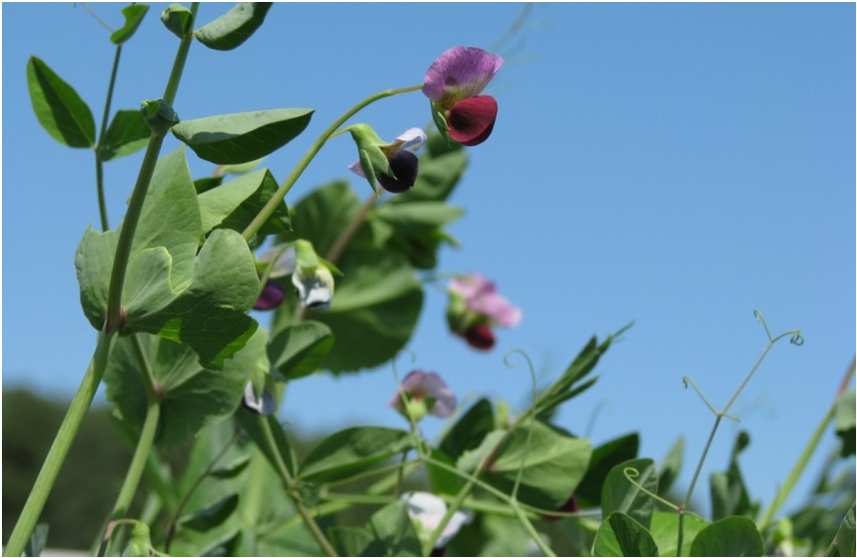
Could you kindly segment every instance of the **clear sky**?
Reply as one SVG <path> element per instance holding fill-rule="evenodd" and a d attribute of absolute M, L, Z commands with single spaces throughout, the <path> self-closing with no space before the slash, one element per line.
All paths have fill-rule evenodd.
<path fill-rule="evenodd" d="M 493 354 L 477 354 L 446 332 L 443 293 L 431 287 L 412 348 L 420 367 L 439 371 L 463 400 L 486 394 L 519 404 L 529 388 L 525 370 L 504 368 L 501 356 L 514 347 L 526 348 L 545 377 L 555 377 L 592 333 L 605 335 L 633 319 L 637 324 L 598 366 L 603 377 L 589 393 L 567 406 L 558 418 L 563 426 L 582 433 L 596 408 L 601 408 L 591 434 L 596 443 L 630 430 L 642 431 L 642 454 L 660 459 L 678 434 L 688 437 L 684 484 L 713 419 L 693 393 L 683 389 L 680 377 L 689 373 L 716 404 L 723 404 L 766 342 L 751 310 L 763 309 L 774 331 L 802 327 L 806 344 L 777 346 L 734 409 L 754 438 L 742 461 L 753 494 L 768 502 L 826 409 L 855 347 L 855 42 L 853 5 L 586 5 L 537 5 L 492 88 L 501 108 L 492 139 L 471 150 L 472 162 L 452 201 L 468 211 L 452 229 L 464 247 L 442 253 L 440 272 L 480 271 L 496 279 L 502 291 L 525 312 L 520 328 L 503 332 Z M 97 225 L 92 153 L 59 146 L 39 126 L 30 108 L 25 79 L 26 57 L 35 53 L 75 87 L 99 118 L 113 54 L 106 32 L 80 6 L 5 4 L 3 18 L 3 385 L 27 385 L 62 397 L 73 393 L 94 348 L 94 332 L 81 314 L 73 265 L 74 250 L 87 224 Z M 282 179 L 315 135 L 346 107 L 378 89 L 418 83 L 434 57 L 452 44 L 491 46 L 521 10 L 519 5 L 281 5 L 274 6 L 261 30 L 236 51 L 216 52 L 194 44 L 175 107 L 183 118 L 275 107 L 314 107 L 317 112 L 306 134 L 265 163 Z M 335 379 L 322 374 L 290 385 L 282 417 L 300 428 L 319 431 L 356 422 L 397 425 L 401 420 L 385 406 L 394 388 L 389 368 Z M 162 93 L 177 42 L 160 24 L 156 5 L 123 53 L 114 106 L 127 109 Z M 387 138 L 429 119 L 425 98 L 416 93 L 373 106 L 360 116 Z M 288 198 L 292 202 L 326 180 L 344 176 L 354 154 L 348 138 L 333 141 L 312 164 Z M 142 154 L 106 164 L 111 222 L 118 223 Z M 718 437 L 704 474 L 724 467 L 736 428 L 729 424 Z M 118 4 L 91 7 L 113 26 L 121 23 Z M 202 5 L 200 21 L 211 20 L 228 6 Z M 211 165 L 194 159 L 190 164 L 197 177 L 210 172 Z M 707 480 L 696 494 L 707 501 Z"/>

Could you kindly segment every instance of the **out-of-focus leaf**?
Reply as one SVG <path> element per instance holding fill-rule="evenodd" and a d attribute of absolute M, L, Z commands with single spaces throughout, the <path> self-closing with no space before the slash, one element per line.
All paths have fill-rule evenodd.
<path fill-rule="evenodd" d="M 597 533 L 593 546 L 592 556 L 658 556 L 658 549 L 650 533 L 638 522 L 628 515 L 621 512 L 613 512 L 602 523 Z"/>
<path fill-rule="evenodd" d="M 199 510 L 180 519 L 181 526 L 199 531 L 204 531 L 220 525 L 234 512 L 237 507 L 239 499 L 238 494 L 233 494 L 225 498 L 206 508 Z"/>
<path fill-rule="evenodd" d="M 857 555 L 857 549 L 855 549 L 855 507 L 853 504 L 843 518 L 839 528 L 833 540 L 832 547 L 837 552 L 834 554 L 842 557 Z"/>
<path fill-rule="evenodd" d="M 650 532 L 658 547 L 661 556 L 677 556 L 676 550 L 678 527 L 678 515 L 674 512 L 661 511 L 656 510 L 652 515 Z M 682 556 L 689 555 L 691 546 L 697 534 L 708 525 L 708 522 L 692 512 L 685 512 L 684 517 L 683 531 Z"/>
<path fill-rule="evenodd" d="M 321 362 L 334 345 L 334 338 L 329 328 L 322 323 L 309 320 L 305 320 L 277 331 L 268 348 L 269 357 L 272 363 L 272 370 L 283 381 L 291 380 L 305 376 L 317 370 Z"/>
<path fill-rule="evenodd" d="M 855 436 L 857 432 L 855 428 L 855 390 L 852 388 L 840 396 L 837 400 L 835 414 L 836 433 L 840 438 L 842 443 L 840 457 L 846 457 L 855 454 Z"/>
<path fill-rule="evenodd" d="M 601 504 L 601 491 L 610 470 L 617 465 L 633 459 L 637 456 L 639 448 L 639 435 L 635 432 L 610 440 L 594 449 L 585 475 L 574 494 L 579 507 L 593 507 Z"/>
<path fill-rule="evenodd" d="M 737 437 L 731 453 L 729 466 L 726 472 L 714 472 L 710 478 L 710 490 L 712 505 L 712 518 L 716 520 L 724 518 L 728 516 L 743 515 L 754 517 L 759 507 L 758 502 L 752 501 L 742 475 L 738 462 L 739 455 L 750 444 L 750 435 L 745 431 L 740 431 Z"/>
<path fill-rule="evenodd" d="M 683 436 L 679 436 L 669 450 L 663 461 L 659 474 L 659 493 L 664 494 L 669 490 L 681 471 L 683 460 L 685 441 Z"/>
<path fill-rule="evenodd" d="M 625 461 L 613 467 L 609 472 L 602 488 L 601 505 L 603 514 L 609 514 L 615 511 L 626 513 L 636 520 L 646 528 L 650 525 L 654 504 L 651 498 L 628 480 L 625 475 L 625 469 L 634 469 L 639 473 L 634 481 L 653 493 L 657 491 L 658 483 L 658 477 L 654 462 L 647 458 Z"/>
<path fill-rule="evenodd" d="M 186 144 L 201 158 L 219 164 L 234 164 L 248 162 L 272 153 L 299 135 L 310 122 L 313 109 L 277 109 L 220 115 L 183 121 L 173 127 L 172 132 L 178 139 Z"/>
<path fill-rule="evenodd" d="M 762 539 L 753 521 L 745 517 L 732 516 L 717 521 L 707 526 L 698 533 L 691 546 L 691 556 L 761 556 L 764 550 Z"/>
<path fill-rule="evenodd" d="M 272 3 L 268 2 L 240 2 L 226 13 L 194 32 L 195 38 L 208 47 L 217 50 L 230 50 L 236 48 L 248 39 L 261 25 Z"/>
<path fill-rule="evenodd" d="M 27 81 L 32 107 L 40 124 L 55 140 L 70 147 L 81 148 L 88 148 L 95 145 L 95 122 L 90 109 L 73 88 L 61 78 L 42 60 L 34 56 L 29 59 L 27 66 Z"/>
<path fill-rule="evenodd" d="M 352 427 L 338 432 L 326 438 L 315 447 L 302 463 L 299 476 L 304 480 L 318 482 L 345 479 L 369 469 L 410 447 L 411 439 L 410 433 L 400 430 L 378 427 Z"/>
<path fill-rule="evenodd" d="M 148 10 L 149 6 L 145 4 L 132 3 L 122 9 L 122 13 L 125 19 L 123 26 L 111 34 L 110 39 L 115 45 L 120 45 L 129 40 L 137 30 Z"/>

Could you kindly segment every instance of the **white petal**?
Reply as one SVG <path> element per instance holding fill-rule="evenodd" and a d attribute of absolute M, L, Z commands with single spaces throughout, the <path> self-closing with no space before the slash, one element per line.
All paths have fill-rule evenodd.
<path fill-rule="evenodd" d="M 367 178 L 366 177 L 359 159 L 348 166 L 348 169 L 355 174 L 363 178 Z"/>
<path fill-rule="evenodd" d="M 269 277 L 272 279 L 288 276 L 294 273 L 296 264 L 296 256 L 294 247 L 290 246 L 282 253 L 274 264 Z M 258 260 L 264 262 L 271 262 L 276 255 L 282 251 L 282 245 L 274 246 L 258 256 Z"/>
<path fill-rule="evenodd" d="M 427 134 L 420 128 L 409 128 L 399 135 L 396 139 L 397 142 L 402 142 L 400 149 L 404 149 L 415 152 L 427 141 Z"/>
<path fill-rule="evenodd" d="M 452 515 L 449 522 L 436 543 L 436 547 L 444 547 L 458 532 L 464 525 L 470 523 L 473 518 L 472 512 L 458 511 Z"/>
<path fill-rule="evenodd" d="M 298 271 L 292 275 L 292 281 L 297 290 L 302 306 L 310 308 L 324 308 L 328 306 L 333 296 L 334 285 L 332 276 L 326 268 L 322 267 L 318 267 L 315 273 L 303 274 Z"/>
<path fill-rule="evenodd" d="M 260 397 L 256 396 L 252 382 L 248 381 L 245 386 L 243 400 L 244 406 L 258 414 L 267 416 L 274 414 L 274 402 L 272 394 L 265 390 Z"/>

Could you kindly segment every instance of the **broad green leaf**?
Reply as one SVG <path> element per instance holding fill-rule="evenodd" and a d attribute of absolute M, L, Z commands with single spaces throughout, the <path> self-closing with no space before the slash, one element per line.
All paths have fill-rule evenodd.
<path fill-rule="evenodd" d="M 180 39 L 185 38 L 183 37 L 192 30 L 190 28 L 192 17 L 191 11 L 186 7 L 180 4 L 172 4 L 162 11 L 160 18 L 166 28 Z"/>
<path fill-rule="evenodd" d="M 361 203 L 346 181 L 335 181 L 316 189 L 300 200 L 294 208 L 293 223 L 295 230 L 300 237 L 311 241 L 318 254 L 324 257 L 328 252 L 342 232 L 348 227 L 360 207 Z"/>
<path fill-rule="evenodd" d="M 427 201 L 395 204 L 389 203 L 383 204 L 369 215 L 369 226 L 381 229 L 390 247 L 403 253 L 415 267 L 423 269 L 432 269 L 437 266 L 437 255 L 441 244 L 451 243 L 449 235 L 443 231 L 443 226 L 457 219 L 463 214 L 463 210 L 450 206 L 443 202 Z M 385 226 L 389 230 L 382 230 Z"/>
<path fill-rule="evenodd" d="M 45 62 L 34 56 L 29 59 L 27 66 L 27 81 L 32 107 L 42 127 L 56 140 L 70 147 L 87 148 L 95 146 L 95 124 L 93 116 L 89 108 L 72 87 L 49 68 Z"/>
<path fill-rule="evenodd" d="M 670 511 L 656 511 L 652 514 L 650 532 L 656 543 L 661 556 L 677 556 L 676 550 L 678 527 L 678 514 Z M 697 534 L 709 524 L 695 513 L 687 512 L 684 514 L 682 556 L 689 555 L 691 545 Z"/>
<path fill-rule="evenodd" d="M 248 162 L 272 153 L 299 135 L 308 125 L 313 113 L 313 109 L 274 109 L 260 111 L 229 114 L 182 121 L 171 129 L 173 134 L 181 141 L 190 146 L 199 157 L 218 164 L 232 164 Z"/>
<path fill-rule="evenodd" d="M 586 474 L 575 492 L 575 497 L 580 507 L 594 507 L 601 505 L 601 491 L 610 470 L 617 465 L 637 457 L 639 446 L 639 434 L 631 433 L 609 441 L 594 449 Z"/>
<path fill-rule="evenodd" d="M 836 550 L 839 556 L 855 556 L 857 549 L 855 549 L 855 507 L 853 504 L 843 518 L 839 528 L 834 538 L 832 545 Z"/>
<path fill-rule="evenodd" d="M 221 185 L 223 182 L 223 176 L 212 176 L 210 177 L 205 177 L 199 178 L 194 180 L 194 187 L 197 193 L 201 194 L 211 189 Z"/>
<path fill-rule="evenodd" d="M 465 451 L 471 450 L 479 446 L 485 436 L 495 428 L 495 419 L 492 404 L 487 398 L 481 398 L 466 411 L 444 435 L 438 447 L 450 457 L 457 460 Z"/>
<path fill-rule="evenodd" d="M 267 2 L 240 2 L 225 14 L 195 31 L 195 35 L 198 40 L 210 48 L 218 50 L 230 50 L 236 48 L 248 39 L 262 24 L 266 15 L 272 4 Z"/>
<path fill-rule="evenodd" d="M 199 531 L 204 531 L 223 524 L 237 508 L 239 498 L 238 494 L 232 494 L 210 506 L 194 512 L 183 517 L 179 520 L 183 527 L 193 529 Z"/>
<path fill-rule="evenodd" d="M 658 549 L 650 533 L 638 522 L 628 515 L 621 512 L 614 512 L 608 516 L 606 520 L 602 522 L 595 539 L 592 552 L 594 556 L 658 556 Z"/>
<path fill-rule="evenodd" d="M 753 521 L 745 517 L 733 516 L 714 522 L 703 529 L 698 533 L 691 546 L 691 556 L 729 556 L 733 557 L 752 556 L 761 556 L 763 552 L 763 541 Z"/>
<path fill-rule="evenodd" d="M 266 365 L 265 348 L 266 336 L 264 330 L 259 329 L 247 345 L 224 363 L 221 368 L 204 367 L 196 353 L 189 347 L 150 335 L 136 334 L 143 346 L 143 354 L 150 366 L 158 389 L 163 395 L 158 441 L 165 445 L 177 445 L 190 439 L 206 426 L 224 420 L 233 414 L 240 404 L 244 387 L 253 371 Z M 122 336 L 114 344 L 105 376 L 108 399 L 116 405 L 118 413 L 126 423 L 137 429 L 142 425 L 146 406 L 145 390 L 141 377 L 142 364 L 130 336 Z"/>
<path fill-rule="evenodd" d="M 426 202 L 416 202 L 392 204 L 384 204 L 372 211 L 372 216 L 383 220 L 395 225 L 408 226 L 439 226 L 447 224 L 459 219 L 464 213 L 463 209 L 451 206 L 443 202 L 424 201 Z"/>
<path fill-rule="evenodd" d="M 277 190 L 278 186 L 275 179 L 268 170 L 264 169 L 251 173 L 245 174 L 235 179 L 204 191 L 198 198 L 202 222 L 202 229 L 205 233 L 218 226 L 235 230 L 241 232 L 255 217 Z M 284 202 L 280 202 L 271 217 L 262 227 L 260 232 L 264 234 L 287 233 L 290 229 L 288 208 Z"/>
<path fill-rule="evenodd" d="M 731 453 L 729 466 L 726 472 L 714 472 L 710 478 L 710 490 L 712 505 L 712 518 L 715 520 L 734 515 L 745 515 L 753 518 L 758 510 L 759 504 L 751 499 L 738 463 L 739 454 L 750 444 L 749 434 L 745 431 L 741 431 L 737 436 Z"/>
<path fill-rule="evenodd" d="M 123 26 L 111 34 L 110 39 L 115 45 L 120 45 L 129 40 L 137 30 L 148 10 L 149 6 L 145 4 L 141 4 L 133 3 L 123 8 L 122 13 L 125 19 Z"/>
<path fill-rule="evenodd" d="M 840 454 L 843 458 L 855 454 L 855 433 L 857 433 L 857 429 L 855 429 L 855 390 L 852 388 L 838 398 L 836 402 L 835 418 L 836 430 L 837 435 L 841 438 L 842 445 Z"/>
<path fill-rule="evenodd" d="M 28 540 L 24 550 L 24 556 L 35 557 L 40 556 L 46 544 L 49 531 L 49 526 L 46 522 L 37 524 Z"/>
<path fill-rule="evenodd" d="M 120 110 L 115 115 L 100 142 L 100 148 L 103 160 L 107 161 L 132 154 L 148 145 L 151 130 L 144 117 L 142 112 L 138 110 Z"/>
<path fill-rule="evenodd" d="M 81 305 L 86 316 L 94 328 L 100 330 L 103 326 L 105 321 L 109 287 L 109 279 L 112 272 L 113 261 L 116 249 L 118 236 L 117 231 L 97 232 L 88 226 L 79 244 L 75 257 L 75 267 L 80 290 Z"/>
<path fill-rule="evenodd" d="M 322 361 L 334 345 L 334 338 L 329 328 L 322 323 L 310 320 L 306 320 L 286 327 L 276 332 L 268 347 L 268 352 L 272 365 L 272 371 L 283 381 L 293 380 L 310 374 L 318 369 Z"/>
<path fill-rule="evenodd" d="M 568 436 L 540 422 L 536 421 L 516 428 L 507 438 L 504 432 L 497 431 L 486 437 L 478 449 L 463 455 L 458 464 L 460 468 L 473 470 L 485 455 L 489 456 L 483 479 L 503 491 L 511 492 L 521 469 L 518 499 L 528 504 L 547 509 L 558 509 L 569 499 L 585 473 L 592 451 L 588 440 Z M 497 447 L 498 441 L 504 440 L 503 444 Z"/>
<path fill-rule="evenodd" d="M 674 444 L 672 445 L 663 461 L 659 474 L 659 494 L 664 494 L 668 492 L 673 483 L 677 479 L 682 467 L 685 441 L 683 436 L 679 436 Z"/>
<path fill-rule="evenodd" d="M 634 468 L 639 474 L 634 481 L 654 494 L 658 487 L 658 477 L 654 463 L 651 459 L 643 458 L 628 461 L 619 464 L 610 469 L 602 488 L 601 504 L 603 514 L 609 514 L 616 511 L 628 514 L 645 527 L 649 527 L 654 505 L 652 498 L 643 492 L 626 478 L 625 469 Z"/>
<path fill-rule="evenodd" d="M 373 514 L 366 527 L 374 539 L 364 551 L 369 556 L 421 556 L 421 545 L 416 531 L 407 512 L 407 505 L 401 501 L 397 501 L 382 508 Z"/>
<path fill-rule="evenodd" d="M 238 475 L 246 469 L 250 462 L 251 457 L 248 453 L 237 457 L 212 469 L 209 475 L 213 477 L 223 479 L 232 478 Z"/>
<path fill-rule="evenodd" d="M 315 447 L 302 463 L 299 476 L 305 481 L 320 482 L 344 479 L 369 469 L 375 465 L 379 464 L 409 448 L 411 444 L 410 433 L 400 430 L 377 427 L 352 427 L 338 432 L 326 438 Z"/>
<path fill-rule="evenodd" d="M 244 163 L 231 165 L 219 165 L 215 174 L 224 175 L 240 175 L 251 171 L 257 167 L 264 159 L 264 157 Z"/>

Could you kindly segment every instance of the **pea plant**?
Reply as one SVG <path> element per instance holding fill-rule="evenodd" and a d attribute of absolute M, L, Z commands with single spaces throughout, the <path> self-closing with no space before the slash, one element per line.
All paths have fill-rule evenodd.
<path fill-rule="evenodd" d="M 322 130 L 281 182 L 260 161 L 304 133 L 316 118 L 312 109 L 291 107 L 181 120 L 180 84 L 191 48 L 230 50 L 249 43 L 272 4 L 240 3 L 212 21 L 199 26 L 197 4 L 167 6 L 160 15 L 165 39 L 176 42 L 176 55 L 161 97 L 113 112 L 112 99 L 122 53 L 151 8 L 141 3 L 123 8 L 124 24 L 109 35 L 115 52 L 99 127 L 85 101 L 46 62 L 34 56 L 27 62 L 28 87 L 35 116 L 54 141 L 94 153 L 98 227 L 85 230 L 74 258 L 83 313 L 98 334 L 93 356 L 4 550 L 4 556 L 38 555 L 50 532 L 38 519 L 83 419 L 102 381 L 122 432 L 133 441 L 134 453 L 112 510 L 91 546 L 97 555 L 319 555 L 424 556 L 447 555 L 742 556 L 808 554 L 854 555 L 854 421 L 853 362 L 832 404 L 772 502 L 764 509 L 748 492 L 738 462 L 750 434 L 740 431 L 725 470 L 710 475 L 711 514 L 703 518 L 694 497 L 712 441 L 748 382 L 758 373 L 767 354 L 782 341 L 804 342 L 797 329 L 774 334 L 757 311 L 764 341 L 759 357 L 722 408 L 708 401 L 692 378 L 683 378 L 713 415 L 712 428 L 683 495 L 673 488 L 684 458 L 682 438 L 660 462 L 639 455 L 638 432 L 597 444 L 554 423 L 556 410 L 595 386 L 598 361 L 631 326 L 588 340 L 548 385 L 540 385 L 528 356 L 520 350 L 505 355 L 506 365 L 529 370 L 532 386 L 528 405 L 518 410 L 483 397 L 464 410 L 440 374 L 420 369 L 398 374 L 422 309 L 425 285 L 441 281 L 448 297 L 446 319 L 451 333 L 476 351 L 492 352 L 498 329 L 519 326 L 523 314 L 482 274 L 438 271 L 438 251 L 457 242 L 444 228 L 463 214 L 447 202 L 469 165 L 469 150 L 489 140 L 498 114 L 498 100 L 483 91 L 503 65 L 502 56 L 477 47 L 454 46 L 439 54 L 416 84 L 382 90 L 358 102 Z M 393 370 L 390 406 L 401 415 L 402 428 L 355 426 L 336 432 L 305 450 L 278 417 L 287 385 L 317 373 L 345 374 L 368 368 Z M 287 205 L 286 197 L 319 152 L 332 140 L 354 143 L 354 159 L 342 162 L 367 192 L 365 202 L 346 180 L 336 180 Z M 111 228 L 104 196 L 105 164 L 142 150 L 142 162 L 122 220 Z M 843 440 L 804 507 L 794 514 L 780 512 L 831 424 Z M 363 108 L 400 94 L 414 98 L 414 118 L 396 138 L 384 138 L 358 117 Z M 439 440 L 426 439 L 420 424 L 438 418 L 450 421 Z M 192 177 L 188 156 L 215 164 L 209 176 Z M 168 133 L 185 145 L 171 153 L 160 153 Z"/>

